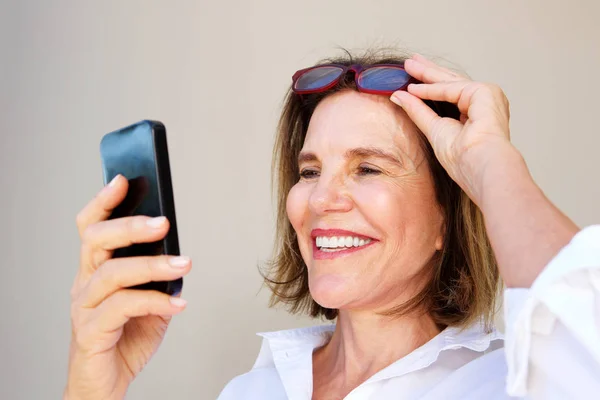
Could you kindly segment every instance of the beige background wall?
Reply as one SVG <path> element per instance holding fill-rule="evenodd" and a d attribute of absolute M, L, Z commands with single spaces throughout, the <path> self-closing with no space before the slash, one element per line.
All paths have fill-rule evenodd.
<path fill-rule="evenodd" d="M 196 267 L 185 283 L 184 297 L 190 302 L 186 312 L 175 319 L 161 349 L 130 390 L 130 399 L 214 399 L 227 380 L 251 367 L 260 343 L 254 332 L 306 325 L 308 321 L 266 308 L 267 292 L 262 290 L 257 265 L 269 256 L 273 224 L 269 185 L 271 144 L 280 102 L 294 72 L 335 51 L 336 46 L 359 48 L 377 44 L 405 46 L 423 53 L 446 57 L 478 79 L 501 83 L 512 102 L 514 143 L 522 150 L 537 181 L 551 198 L 581 226 L 600 221 L 600 192 L 598 176 L 600 65 L 600 4 L 597 0 L 411 1 L 255 0 L 219 1 L 2 1 L 0 11 L 0 264 L 0 306 L 0 399 L 59 399 L 65 381 L 69 335 L 69 289 L 78 263 L 78 240 L 74 222 L 77 211 L 102 187 L 98 145 L 102 134 L 146 117 L 163 121 L 168 129 L 182 251 L 193 258 Z"/>

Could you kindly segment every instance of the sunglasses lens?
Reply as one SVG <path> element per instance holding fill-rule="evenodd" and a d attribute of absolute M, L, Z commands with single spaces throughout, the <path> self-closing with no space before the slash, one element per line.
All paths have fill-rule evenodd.
<path fill-rule="evenodd" d="M 305 90 L 313 90 L 325 87 L 340 77 L 343 71 L 342 67 L 330 66 L 324 66 L 312 69 L 306 72 L 299 77 L 295 84 L 295 89 L 300 91 Z"/>
<path fill-rule="evenodd" d="M 358 85 L 365 89 L 387 91 L 394 91 L 400 89 L 408 83 L 411 77 L 404 69 L 395 67 L 382 66 L 380 67 L 371 67 L 362 72 L 359 77 Z"/>

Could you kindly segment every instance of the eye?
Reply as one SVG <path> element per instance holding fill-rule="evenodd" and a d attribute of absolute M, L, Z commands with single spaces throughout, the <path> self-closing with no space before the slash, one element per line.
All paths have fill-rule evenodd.
<path fill-rule="evenodd" d="M 300 178 L 303 179 L 308 180 L 313 179 L 319 176 L 319 171 L 314 169 L 310 169 L 306 168 L 308 169 L 303 169 L 300 173 Z"/>
<path fill-rule="evenodd" d="M 363 176 L 370 175 L 377 175 L 381 173 L 381 171 L 376 169 L 369 166 L 366 166 L 362 165 L 364 166 L 359 166 L 358 170 L 358 174 Z"/>

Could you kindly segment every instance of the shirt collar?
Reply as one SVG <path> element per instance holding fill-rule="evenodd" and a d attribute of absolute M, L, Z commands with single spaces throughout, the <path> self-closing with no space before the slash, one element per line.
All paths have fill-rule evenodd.
<path fill-rule="evenodd" d="M 261 333 L 257 334 L 263 337 L 263 343 L 258 357 L 253 368 L 275 367 L 285 391 L 289 400 L 312 399 L 312 356 L 314 349 L 322 346 L 329 341 L 335 329 L 335 325 L 322 325 L 313 327 L 272 332 Z"/>
<path fill-rule="evenodd" d="M 307 351 L 311 354 L 315 349 L 324 345 L 330 340 L 335 328 L 335 323 L 329 325 L 325 325 L 286 330 L 271 332 L 264 332 L 256 334 L 263 337 L 262 345 L 257 359 L 253 368 L 275 366 L 279 362 L 285 362 L 291 358 L 295 358 Z"/>
<path fill-rule="evenodd" d="M 330 324 L 305 328 L 259 333 L 263 340 L 261 350 L 253 368 L 270 367 L 275 367 L 280 376 L 281 380 L 290 400 L 304 398 L 310 398 L 312 389 L 312 354 L 315 349 L 324 345 L 329 341 L 335 329 L 335 324 Z M 503 335 L 495 329 L 486 332 L 483 322 L 479 321 L 464 329 L 448 327 L 428 342 L 411 353 L 375 374 L 364 383 L 368 383 L 400 376 L 426 367 L 434 363 L 443 351 L 466 348 L 476 352 L 484 353 L 502 346 Z"/>
<path fill-rule="evenodd" d="M 466 328 L 459 328 L 449 327 L 440 333 L 429 341 L 406 356 L 390 365 L 377 373 L 367 380 L 366 383 L 397 377 L 405 374 L 425 368 L 434 363 L 443 351 L 454 350 L 464 348 L 483 354 L 489 351 L 502 347 L 504 338 L 502 334 L 494 328 L 490 331 L 486 331 L 483 321 L 479 321 Z"/>

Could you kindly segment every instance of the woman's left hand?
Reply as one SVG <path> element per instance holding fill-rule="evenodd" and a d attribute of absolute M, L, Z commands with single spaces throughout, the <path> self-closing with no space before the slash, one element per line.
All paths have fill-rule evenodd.
<path fill-rule="evenodd" d="M 480 200 L 486 165 L 490 162 L 506 162 L 508 155 L 514 156 L 519 154 L 510 142 L 509 117 L 509 103 L 502 89 L 493 84 L 476 82 L 438 65 L 420 55 L 415 55 L 405 62 L 405 69 L 410 75 L 423 83 L 409 85 L 408 91 L 397 91 L 391 96 L 391 100 L 402 107 L 408 115 L 429 140 L 439 161 L 449 174 L 477 204 Z M 450 118 L 441 118 L 428 106 L 422 100 L 444 101 L 456 104 L 461 114 L 460 121 Z"/>

